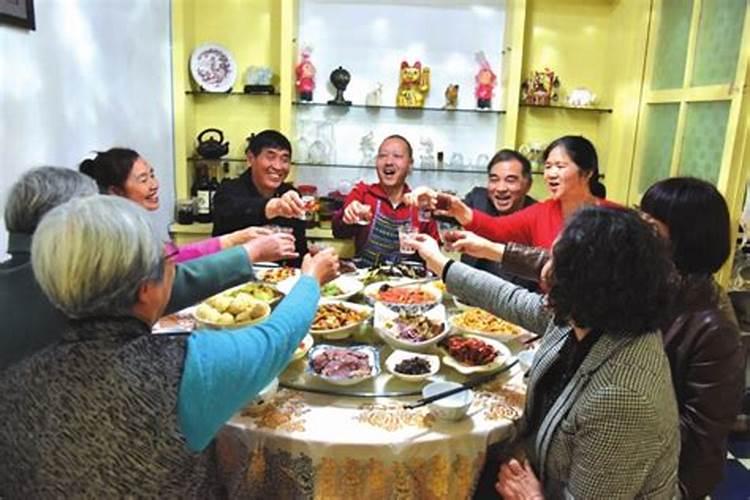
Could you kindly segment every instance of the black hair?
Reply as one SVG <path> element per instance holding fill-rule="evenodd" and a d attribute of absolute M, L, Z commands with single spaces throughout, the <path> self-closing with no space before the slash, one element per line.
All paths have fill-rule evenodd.
<path fill-rule="evenodd" d="M 404 136 L 397 134 L 393 134 L 384 138 L 381 145 L 385 142 L 390 139 L 397 139 L 402 141 L 406 145 L 408 153 L 409 159 L 413 161 L 413 151 L 412 147 L 410 143 Z"/>
<path fill-rule="evenodd" d="M 251 153 L 255 156 L 259 156 L 264 149 L 275 149 L 288 151 L 290 156 L 292 155 L 292 146 L 288 139 L 281 133 L 275 130 L 267 129 L 255 134 L 251 134 L 247 139 L 247 145 L 245 151 L 246 154 Z"/>
<path fill-rule="evenodd" d="M 589 182 L 589 186 L 590 190 L 593 194 L 602 192 L 603 185 L 599 181 L 599 171 L 598 156 L 595 147 L 589 140 L 582 136 L 562 136 L 551 142 L 546 148 L 543 153 L 543 160 L 546 161 L 552 150 L 559 146 L 563 148 L 572 161 L 585 173 L 590 173 Z"/>
<path fill-rule="evenodd" d="M 522 176 L 531 182 L 531 165 L 529 160 L 522 154 L 517 151 L 510 149 L 501 149 L 491 158 L 487 166 L 488 174 L 494 165 L 500 162 L 511 161 L 518 161 L 522 166 Z"/>
<path fill-rule="evenodd" d="M 665 243 L 635 211 L 623 208 L 597 207 L 585 207 L 571 217 L 553 247 L 553 261 L 548 302 L 555 315 L 555 323 L 562 325 L 572 321 L 576 326 L 618 334 L 638 335 L 657 329 L 668 312 L 675 279 L 674 267 Z"/>
<path fill-rule="evenodd" d="M 103 152 L 96 152 L 96 156 L 92 159 L 86 159 L 81 162 L 79 166 L 79 171 L 89 176 L 95 180 L 101 193 L 107 193 L 111 187 L 123 188 L 132 169 L 134 164 L 141 155 L 133 149 L 115 147 Z"/>
<path fill-rule="evenodd" d="M 686 177 L 677 177 L 660 181 L 651 186 L 642 197 L 640 210 L 668 226 L 673 260 L 680 274 L 712 274 L 719 270 L 730 254 L 730 224 L 728 207 L 722 195 L 712 184 L 696 178 Z"/>

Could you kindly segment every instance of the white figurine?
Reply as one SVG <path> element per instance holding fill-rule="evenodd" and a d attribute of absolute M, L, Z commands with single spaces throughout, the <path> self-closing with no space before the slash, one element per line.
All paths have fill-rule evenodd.
<path fill-rule="evenodd" d="M 360 150 L 361 156 L 360 165 L 375 165 L 375 155 L 374 134 L 372 130 L 366 134 L 360 139 Z"/>
<path fill-rule="evenodd" d="M 432 169 L 436 168 L 436 164 L 434 150 L 434 144 L 431 138 L 427 137 L 420 137 L 420 168 L 428 169 Z"/>
<path fill-rule="evenodd" d="M 378 82 L 377 87 L 366 95 L 365 102 L 366 106 L 381 106 L 381 100 L 383 85 L 382 83 Z"/>

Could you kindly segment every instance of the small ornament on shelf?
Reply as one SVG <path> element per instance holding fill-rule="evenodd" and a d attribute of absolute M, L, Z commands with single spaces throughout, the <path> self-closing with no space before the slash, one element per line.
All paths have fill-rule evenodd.
<path fill-rule="evenodd" d="M 365 165 L 367 166 L 375 164 L 375 154 L 374 135 L 373 131 L 369 131 L 368 133 L 361 137 L 360 142 L 360 150 L 361 156 L 360 165 Z"/>
<path fill-rule="evenodd" d="M 229 150 L 229 142 L 224 140 L 224 135 L 221 130 L 214 128 L 209 128 L 202 131 L 197 137 L 196 151 L 199 156 L 205 159 L 218 159 L 227 154 Z"/>
<path fill-rule="evenodd" d="M 579 87 L 571 91 L 567 99 L 568 105 L 572 107 L 590 107 L 595 104 L 597 97 L 592 91 L 584 87 Z"/>
<path fill-rule="evenodd" d="M 383 84 L 379 81 L 376 88 L 366 94 L 365 103 L 368 106 L 380 106 L 381 103 Z"/>
<path fill-rule="evenodd" d="M 477 100 L 477 107 L 480 109 L 490 109 L 497 78 L 495 74 L 492 70 L 484 52 L 480 51 L 475 54 L 476 59 L 480 66 L 480 69 L 475 77 L 476 83 L 475 93 Z"/>
<path fill-rule="evenodd" d="M 313 91 L 315 87 L 315 81 L 316 69 L 310 59 L 310 55 L 312 50 L 310 47 L 305 47 L 301 53 L 301 59 L 295 68 L 296 80 L 295 85 L 299 95 L 299 100 L 309 102 L 313 100 Z"/>
<path fill-rule="evenodd" d="M 428 137 L 420 137 L 420 168 L 428 169 L 432 169 L 436 168 L 434 149 L 434 143 L 432 139 Z"/>
<path fill-rule="evenodd" d="M 256 93 L 261 94 L 273 94 L 275 90 L 272 84 L 273 77 L 273 73 L 270 67 L 264 66 L 251 66 L 246 70 L 245 78 L 244 93 L 252 94 Z"/>
<path fill-rule="evenodd" d="M 537 172 L 543 171 L 542 158 L 546 145 L 540 142 L 530 142 L 521 145 L 519 148 L 519 152 L 527 158 L 531 164 L 532 171 Z"/>
<path fill-rule="evenodd" d="M 446 101 L 442 109 L 452 110 L 456 110 L 458 104 L 458 100 L 459 84 L 449 84 L 446 88 L 445 93 L 444 93 Z"/>
<path fill-rule="evenodd" d="M 396 103 L 397 107 L 423 107 L 425 103 L 425 99 L 430 87 L 430 68 L 426 66 L 423 68 L 420 61 L 416 61 L 412 67 L 407 61 L 402 61 L 400 71 L 400 83 Z"/>
<path fill-rule="evenodd" d="M 559 79 L 552 70 L 546 68 L 542 71 L 533 71 L 528 79 L 523 82 L 521 86 L 521 101 L 525 104 L 540 106 L 549 106 L 553 101 L 557 101 L 558 97 L 557 89 L 561 86 Z"/>
<path fill-rule="evenodd" d="M 351 105 L 351 101 L 345 100 L 343 93 L 346 89 L 351 79 L 351 76 L 349 72 L 340 65 L 337 69 L 333 70 L 330 76 L 330 81 L 336 90 L 336 95 L 334 99 L 328 101 L 328 105 L 342 105 L 347 106 Z"/>

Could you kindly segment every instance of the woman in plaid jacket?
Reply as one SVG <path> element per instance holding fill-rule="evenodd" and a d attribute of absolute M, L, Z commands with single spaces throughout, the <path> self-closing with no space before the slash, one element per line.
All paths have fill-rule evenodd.
<path fill-rule="evenodd" d="M 496 277 L 444 258 L 434 242 L 423 235 L 415 245 L 431 270 L 441 274 L 450 292 L 531 331 L 544 335 L 529 375 L 526 409 L 508 449 L 520 444 L 526 459 L 511 459 L 501 467 L 496 488 L 506 498 L 673 498 L 677 491 L 677 472 L 680 444 L 677 409 L 670 372 L 657 327 L 667 306 L 673 267 L 665 246 L 636 214 L 623 208 L 585 208 L 571 219 L 553 247 L 553 264 L 550 278 L 551 288 L 547 297 L 526 290 Z"/>

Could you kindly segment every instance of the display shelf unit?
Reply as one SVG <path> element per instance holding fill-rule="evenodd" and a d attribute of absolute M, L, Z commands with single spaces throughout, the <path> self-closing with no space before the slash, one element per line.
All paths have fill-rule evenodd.
<path fill-rule="evenodd" d="M 186 90 L 185 93 L 186 95 L 206 97 L 218 97 L 232 95 L 239 95 L 251 97 L 279 97 L 281 94 L 278 92 L 271 93 L 261 92 L 245 92 L 241 91 L 219 92 L 209 92 L 198 90 Z"/>
<path fill-rule="evenodd" d="M 423 111 L 447 113 L 468 113 L 491 114 L 505 114 L 505 110 L 499 109 L 460 108 L 456 108 L 452 109 L 440 107 L 405 107 L 382 105 L 373 105 L 361 104 L 341 105 L 331 104 L 320 102 L 293 101 L 292 104 L 299 107 L 313 106 L 327 107 L 341 109 L 351 108 L 377 111 L 382 109 L 387 110 L 391 110 L 402 111 L 406 113 L 415 113 Z"/>
<path fill-rule="evenodd" d="M 524 103 L 520 103 L 519 106 L 523 108 L 531 108 L 547 110 L 577 111 L 588 112 L 608 113 L 612 113 L 614 111 L 610 108 L 589 107 L 558 105 L 537 105 Z"/>

